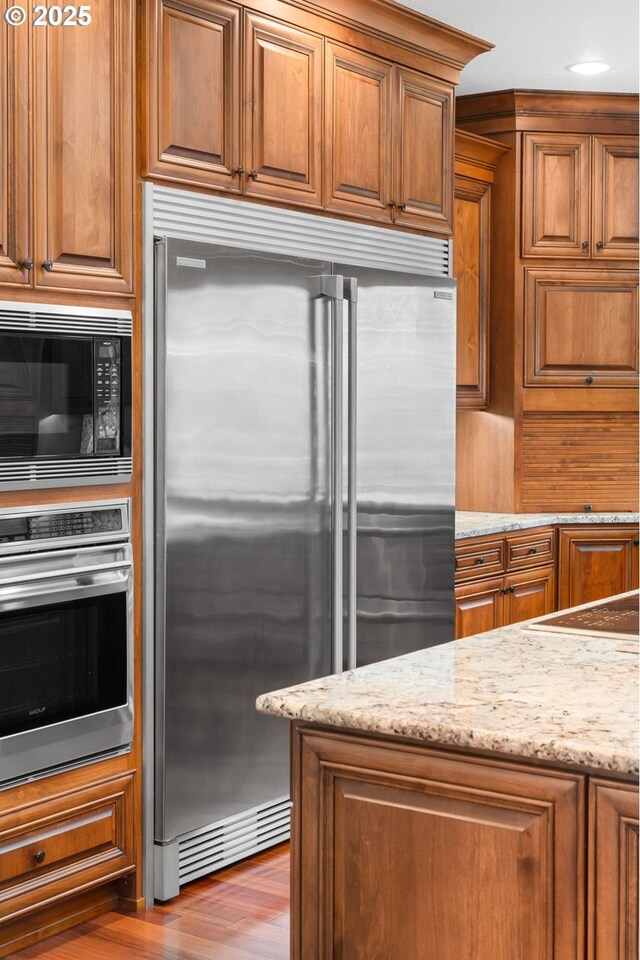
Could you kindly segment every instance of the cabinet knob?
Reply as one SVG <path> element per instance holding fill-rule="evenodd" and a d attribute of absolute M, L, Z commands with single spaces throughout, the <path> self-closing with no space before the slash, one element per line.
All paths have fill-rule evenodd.
<path fill-rule="evenodd" d="M 235 175 L 239 177 L 243 177 L 245 173 L 245 170 L 243 166 L 238 166 L 235 171 Z"/>
<path fill-rule="evenodd" d="M 516 590 L 516 589 L 515 585 L 513 585 L 508 588 L 508 589 L 511 594 L 515 594 Z"/>
<path fill-rule="evenodd" d="M 584 251 L 588 251 L 589 249 L 589 241 L 585 240 L 586 241 L 583 241 L 581 246 Z"/>
<path fill-rule="evenodd" d="M 54 267 L 53 262 L 51 259 L 47 259 L 43 262 L 42 266 L 45 271 L 49 272 L 53 271 Z"/>
<path fill-rule="evenodd" d="M 24 269 L 28 271 L 32 270 L 34 266 L 34 262 L 31 257 L 27 257 L 21 262 L 20 266 Z"/>
<path fill-rule="evenodd" d="M 405 203 L 401 203 L 399 206 L 400 211 L 406 211 L 407 207 L 407 204 Z"/>
<path fill-rule="evenodd" d="M 593 376 L 588 376 L 584 379 L 587 384 L 591 384 L 595 381 L 594 380 Z"/>
<path fill-rule="evenodd" d="M 478 557 L 477 559 L 476 557 L 475 563 L 478 565 L 484 564 L 485 560 L 485 558 L 483 557 Z"/>
<path fill-rule="evenodd" d="M 602 241 L 598 241 L 596 244 L 597 249 L 602 250 L 604 247 L 604 242 Z"/>
<path fill-rule="evenodd" d="M 35 862 L 39 865 L 43 864 L 46 858 L 46 852 L 42 850 L 36 853 L 34 857 Z"/>
<path fill-rule="evenodd" d="M 258 172 L 255 170 L 251 170 L 248 175 L 249 177 L 252 181 L 256 181 L 258 178 Z"/>
<path fill-rule="evenodd" d="M 396 206 L 396 205 L 395 201 L 392 201 L 388 202 L 387 206 L 390 210 L 394 210 Z"/>
<path fill-rule="evenodd" d="M 636 538 L 633 542 L 635 546 L 636 546 L 640 545 L 640 539 Z"/>
<path fill-rule="evenodd" d="M 529 554 L 533 555 L 537 554 L 537 548 L 535 547 L 533 547 L 529 549 Z"/>
<path fill-rule="evenodd" d="M 587 512 L 591 512 L 593 510 L 593 506 L 590 504 L 585 504 L 584 506 L 584 510 Z"/>

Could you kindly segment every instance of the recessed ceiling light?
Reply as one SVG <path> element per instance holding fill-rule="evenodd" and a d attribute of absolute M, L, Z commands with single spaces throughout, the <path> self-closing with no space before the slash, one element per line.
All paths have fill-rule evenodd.
<path fill-rule="evenodd" d="M 581 62 L 567 66 L 567 69 L 573 72 L 589 76 L 599 74 L 607 71 L 611 68 L 609 65 L 603 62 Z"/>

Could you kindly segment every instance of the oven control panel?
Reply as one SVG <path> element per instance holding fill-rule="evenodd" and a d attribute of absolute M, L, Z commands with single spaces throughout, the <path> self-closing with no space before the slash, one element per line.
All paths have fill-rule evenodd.
<path fill-rule="evenodd" d="M 40 511 L 34 507 L 31 512 L 9 515 L 0 513 L 0 552 L 5 545 L 24 543 L 29 544 L 45 541 L 73 539 L 83 541 L 110 540 L 128 534 L 127 513 L 126 504 L 119 503 L 113 506 L 82 508 L 52 508 Z"/>

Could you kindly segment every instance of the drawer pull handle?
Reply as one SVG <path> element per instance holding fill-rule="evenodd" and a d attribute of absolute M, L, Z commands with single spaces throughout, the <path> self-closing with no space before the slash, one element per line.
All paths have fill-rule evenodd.
<path fill-rule="evenodd" d="M 529 553 L 530 555 L 534 555 L 537 554 L 537 547 L 532 547 L 531 549 L 530 547 Z"/>
<path fill-rule="evenodd" d="M 40 865 L 44 863 L 46 858 L 46 851 L 39 851 L 34 855 L 34 859 L 36 864 Z"/>
<path fill-rule="evenodd" d="M 485 558 L 483 557 L 477 557 L 475 561 L 476 564 L 484 564 L 485 560 Z"/>
<path fill-rule="evenodd" d="M 585 378 L 585 382 L 590 385 L 591 384 L 595 381 L 594 380 L 593 376 L 588 376 Z"/>
<path fill-rule="evenodd" d="M 585 504 L 584 506 L 584 510 L 587 512 L 591 512 L 593 510 L 593 506 L 590 504 Z"/>

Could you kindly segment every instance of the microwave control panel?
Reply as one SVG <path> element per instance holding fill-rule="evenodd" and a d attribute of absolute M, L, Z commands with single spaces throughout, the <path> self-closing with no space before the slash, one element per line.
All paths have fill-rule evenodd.
<path fill-rule="evenodd" d="M 99 456 L 118 456 L 121 451 L 121 372 L 120 341 L 116 339 L 95 339 L 94 366 L 95 416 L 94 434 L 95 454 Z"/>

